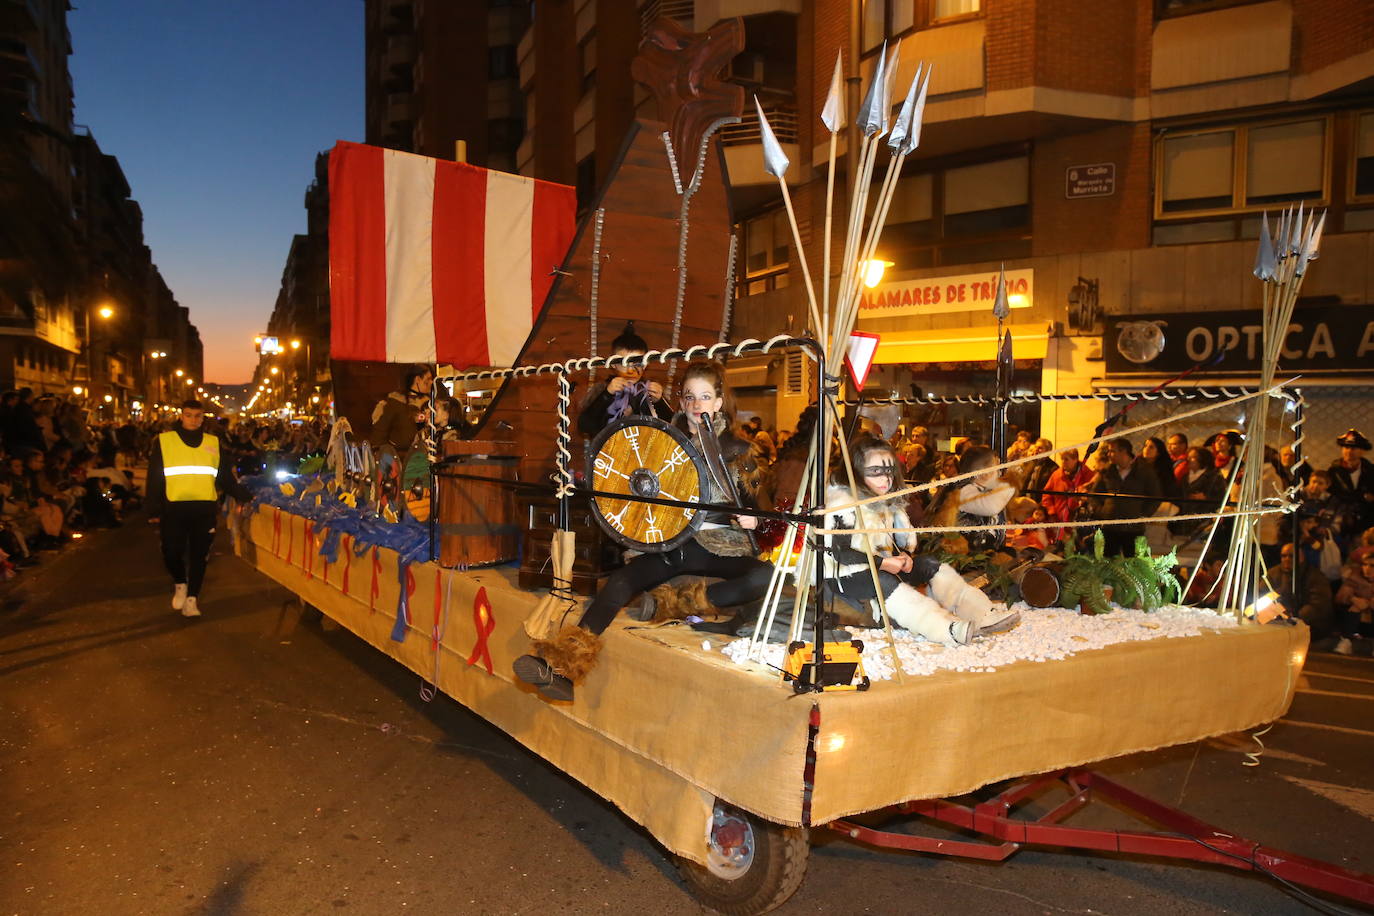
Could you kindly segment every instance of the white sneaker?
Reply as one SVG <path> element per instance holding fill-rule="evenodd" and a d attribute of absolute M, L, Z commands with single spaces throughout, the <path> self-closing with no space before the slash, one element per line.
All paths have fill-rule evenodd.
<path fill-rule="evenodd" d="M 171 602 L 171 606 L 173 610 L 182 610 L 185 604 L 187 597 L 187 583 L 179 583 L 174 585 L 174 591 Z"/>
<path fill-rule="evenodd" d="M 1352 654 L 1353 644 L 1351 640 L 1346 637 L 1342 637 L 1333 649 L 1334 653 L 1348 656 Z"/>
<path fill-rule="evenodd" d="M 201 616 L 201 612 L 198 606 L 197 597 L 193 596 L 187 596 L 185 600 L 181 613 L 183 617 L 191 618 Z"/>

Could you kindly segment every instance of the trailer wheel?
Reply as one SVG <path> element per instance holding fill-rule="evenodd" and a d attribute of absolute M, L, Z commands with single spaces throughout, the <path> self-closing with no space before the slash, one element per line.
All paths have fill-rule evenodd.
<path fill-rule="evenodd" d="M 707 832 L 707 864 L 703 865 L 678 856 L 678 867 L 683 880 L 693 895 L 705 905 L 728 916 L 753 916 L 774 910 L 794 894 L 804 878 L 809 850 L 808 831 L 804 828 L 783 827 L 717 801 Z"/>

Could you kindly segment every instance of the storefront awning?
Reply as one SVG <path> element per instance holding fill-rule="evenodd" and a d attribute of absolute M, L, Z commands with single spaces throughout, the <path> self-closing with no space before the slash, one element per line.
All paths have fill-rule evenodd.
<path fill-rule="evenodd" d="M 874 362 L 878 364 L 945 363 L 996 360 L 998 344 L 996 327 L 981 327 L 899 332 L 891 331 L 882 332 Z M 1050 327 L 1048 323 L 1025 323 L 1005 326 L 1013 335 L 1013 354 L 1015 359 L 1044 359 L 1047 355 Z"/>

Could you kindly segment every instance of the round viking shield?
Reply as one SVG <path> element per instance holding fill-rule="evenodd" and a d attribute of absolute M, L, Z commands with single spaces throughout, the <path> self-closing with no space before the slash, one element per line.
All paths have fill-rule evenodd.
<path fill-rule="evenodd" d="M 708 468 L 687 434 L 655 417 L 629 416 L 613 422 L 594 439 L 587 477 L 592 490 L 640 497 L 699 502 Z M 624 546 L 644 553 L 662 553 L 674 549 L 696 533 L 705 515 L 701 510 L 599 496 L 593 497 L 594 517 L 607 534 Z"/>

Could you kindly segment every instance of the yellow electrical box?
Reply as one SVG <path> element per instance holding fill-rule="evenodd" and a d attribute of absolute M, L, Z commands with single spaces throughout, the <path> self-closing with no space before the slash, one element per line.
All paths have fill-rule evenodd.
<path fill-rule="evenodd" d="M 862 661 L 863 643 L 859 639 L 846 642 L 824 642 L 819 679 L 815 675 L 814 643 L 798 641 L 789 644 L 782 678 L 784 683 L 790 682 L 797 693 L 812 690 L 818 681 L 822 691 L 857 690 L 867 690 L 871 682 L 864 672 Z"/>

